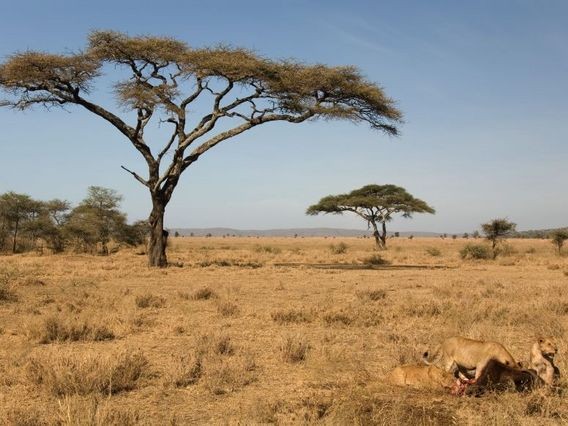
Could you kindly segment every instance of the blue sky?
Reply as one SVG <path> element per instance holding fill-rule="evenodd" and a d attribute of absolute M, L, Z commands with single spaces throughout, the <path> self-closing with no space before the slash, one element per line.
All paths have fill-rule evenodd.
<path fill-rule="evenodd" d="M 365 228 L 365 224 L 352 216 L 305 217 L 305 208 L 325 195 L 344 192 L 371 183 L 401 185 L 436 208 L 437 214 L 395 220 L 391 226 L 396 231 L 468 232 L 490 218 L 506 216 L 522 229 L 568 226 L 567 161 L 568 69 L 568 1 L 482 0 L 465 2 L 447 1 L 217 1 L 212 5 L 202 1 L 172 1 L 159 4 L 148 1 L 34 1 L 4 2 L 0 19 L 0 58 L 19 50 L 34 49 L 61 52 L 81 50 L 90 29 L 111 29 L 137 34 L 169 35 L 199 47 L 223 43 L 250 48 L 270 58 L 296 58 L 305 62 L 358 66 L 367 78 L 380 84 L 406 115 L 400 138 L 393 138 L 371 131 L 367 126 L 338 122 L 316 122 L 299 125 L 279 124 L 261 126 L 211 150 L 184 174 L 167 211 L 166 223 L 171 227 L 225 226 L 243 228 L 315 227 L 324 226 Z M 143 173 L 143 162 L 131 146 L 112 127 L 78 108 L 48 112 L 38 108 L 24 113 L 0 109 L 0 193 L 10 190 L 27 193 L 38 199 L 64 198 L 76 203 L 84 197 L 88 185 L 112 187 L 124 195 L 123 208 L 132 220 L 146 217 L 151 203 L 145 189 L 120 168 L 121 164 Z M 113 106 L 110 90 L 105 86 L 97 97 Z"/>

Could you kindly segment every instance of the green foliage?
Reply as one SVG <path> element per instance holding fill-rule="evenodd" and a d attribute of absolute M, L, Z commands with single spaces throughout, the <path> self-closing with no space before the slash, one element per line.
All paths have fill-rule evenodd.
<path fill-rule="evenodd" d="M 138 182 L 149 188 L 153 208 L 148 220 L 152 228 L 148 251 L 151 266 L 166 266 L 166 238 L 163 232 L 164 213 L 182 173 L 202 155 L 215 146 L 261 124 L 280 121 L 299 123 L 316 118 L 345 120 L 367 124 L 373 129 L 395 136 L 403 116 L 394 103 L 378 85 L 366 80 L 354 66 L 309 65 L 293 60 L 270 60 L 246 49 L 221 46 L 210 48 L 192 48 L 182 41 L 167 37 L 133 36 L 114 31 L 93 31 L 88 38 L 88 45 L 80 53 L 58 54 L 30 51 L 13 54 L 0 64 L 0 89 L 7 94 L 7 99 L 0 101 L 0 106 L 24 109 L 37 105 L 49 108 L 77 105 L 109 123 L 128 140 L 144 159 L 147 166 L 147 178 L 125 168 Z M 101 104 L 95 104 L 90 100 L 96 78 L 107 70 L 113 70 L 115 78 L 99 78 L 98 82 L 111 84 L 111 90 L 120 107 L 127 110 L 123 117 Z M 106 242 L 112 233 L 98 215 L 98 223 L 84 211 L 72 213 L 85 216 L 90 229 L 80 229 L 80 220 L 72 226 L 84 241 L 95 239 L 106 252 Z M 165 136 L 161 146 L 145 140 L 145 129 L 151 121 L 156 125 L 165 122 L 173 124 L 173 131 Z M 210 108 L 200 117 L 192 116 L 206 104 Z M 98 206 L 99 210 L 112 211 L 112 207 Z M 171 159 L 170 164 L 161 164 L 165 158 Z M 187 119 L 191 111 L 192 119 Z"/>
<path fill-rule="evenodd" d="M 491 249 L 487 246 L 482 244 L 467 243 L 460 251 L 460 255 L 462 259 L 491 259 L 493 256 Z"/>
<path fill-rule="evenodd" d="M 493 254 L 493 258 L 496 258 L 500 252 L 497 247 L 498 243 L 502 241 L 506 237 L 510 236 L 514 233 L 516 228 L 516 224 L 511 222 L 506 219 L 502 218 L 498 218 L 486 223 L 481 225 L 482 230 L 487 240 L 491 241 L 492 245 Z"/>
<path fill-rule="evenodd" d="M 559 256 L 561 253 L 561 251 L 564 244 L 567 239 L 568 241 L 568 229 L 559 229 L 554 231 L 549 235 L 549 237 L 553 245 L 557 248 Z"/>
<path fill-rule="evenodd" d="M 131 245 L 143 244 L 149 231 L 148 222 L 140 221 L 132 225 L 127 225 L 125 216 L 118 208 L 121 197 L 114 190 L 98 187 L 90 187 L 87 198 L 70 212 L 70 202 L 57 199 L 46 201 L 35 200 L 27 195 L 10 192 L 0 195 L 0 250 L 25 251 L 36 249 L 43 249 L 44 245 L 55 253 L 62 252 L 70 244 L 80 251 L 93 252 L 98 244 L 102 253 L 108 253 L 107 245 L 110 240 Z"/>
<path fill-rule="evenodd" d="M 327 214 L 342 214 L 346 212 L 352 212 L 367 221 L 368 225 L 373 227 L 375 239 L 378 248 L 386 248 L 386 222 L 391 221 L 396 213 L 410 219 L 414 213 L 427 213 L 434 214 L 435 210 L 422 200 L 414 197 L 403 188 L 392 184 L 382 185 L 370 184 L 346 194 L 330 195 L 323 198 L 317 203 L 307 208 L 306 214 L 310 215 Z M 380 233 L 377 224 L 382 225 L 382 233 Z"/>

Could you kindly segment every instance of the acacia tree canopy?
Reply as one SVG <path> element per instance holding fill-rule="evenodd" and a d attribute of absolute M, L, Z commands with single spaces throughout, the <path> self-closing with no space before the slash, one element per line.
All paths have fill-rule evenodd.
<path fill-rule="evenodd" d="M 150 265 L 166 266 L 165 241 L 163 222 L 165 209 L 183 172 L 211 148 L 258 125 L 275 121 L 297 123 L 316 118 L 339 119 L 368 123 L 371 128 L 395 135 L 402 116 L 395 104 L 377 85 L 366 80 L 355 67 L 345 66 L 308 65 L 292 60 L 270 60 L 245 49 L 222 46 L 210 48 L 194 48 L 181 41 L 166 37 L 141 36 L 135 37 L 112 31 L 95 31 L 90 34 L 85 51 L 71 54 L 55 54 L 32 51 L 15 53 L 0 65 L 0 86 L 8 96 L 1 104 L 23 110 L 37 104 L 46 107 L 63 107 L 74 104 L 82 107 L 110 123 L 130 141 L 147 163 L 147 175 L 122 167 L 149 189 L 153 206 L 149 221 L 152 231 L 149 251 Z M 119 105 L 135 115 L 130 121 L 107 107 L 90 101 L 90 94 L 95 90 L 97 79 L 107 70 L 112 70 L 117 79 L 112 88 Z M 144 132 L 150 122 L 170 124 L 172 132 L 158 145 L 146 140 Z M 210 104 L 206 114 L 197 116 L 190 107 L 195 102 Z"/>
<path fill-rule="evenodd" d="M 386 222 L 391 221 L 394 214 L 400 214 L 404 217 L 411 218 L 413 213 L 427 213 L 434 214 L 435 210 L 422 200 L 414 197 L 403 188 L 392 184 L 382 185 L 371 184 L 344 194 L 326 196 L 317 203 L 307 208 L 306 215 L 316 215 L 320 213 L 342 214 L 346 212 L 352 212 L 364 219 L 369 225 L 373 227 L 376 244 L 378 248 L 386 248 Z M 382 234 L 378 229 L 377 224 L 382 224 Z"/>
<path fill-rule="evenodd" d="M 487 240 L 491 241 L 492 245 L 493 255 L 494 260 L 498 256 L 499 252 L 497 249 L 497 244 L 506 237 L 514 233 L 516 229 L 516 224 L 504 218 L 497 218 L 490 221 L 481 225 L 482 232 L 483 232 Z"/>

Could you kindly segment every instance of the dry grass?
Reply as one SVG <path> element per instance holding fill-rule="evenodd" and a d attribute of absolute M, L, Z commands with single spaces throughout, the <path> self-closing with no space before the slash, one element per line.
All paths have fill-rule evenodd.
<path fill-rule="evenodd" d="M 68 254 L 55 256 L 17 255 L 0 259 L 0 424 L 21 425 L 250 424 L 267 423 L 292 424 L 518 424 L 529 425 L 568 423 L 567 381 L 562 379 L 559 395 L 547 392 L 490 394 L 477 398 L 395 388 L 383 382 L 384 375 L 397 364 L 418 362 L 423 351 L 436 345 L 442 338 L 456 334 L 500 341 L 519 359 L 526 362 L 532 341 L 539 335 L 554 335 L 559 342 L 558 366 L 565 377 L 568 366 L 568 302 L 564 294 L 568 281 L 568 257 L 558 256 L 549 242 L 542 240 L 512 240 L 497 259 L 461 259 L 460 252 L 467 243 L 481 244 L 481 240 L 445 239 L 391 239 L 387 251 L 377 253 L 370 239 L 278 238 L 173 238 L 170 260 L 181 267 L 156 270 L 147 269 L 145 258 L 125 249 L 107 258 Z M 369 264 L 381 266 L 372 270 L 364 267 Z"/>
<path fill-rule="evenodd" d="M 30 330 L 30 337 L 42 344 L 46 344 L 55 342 L 100 341 L 111 340 L 115 338 L 115 333 L 105 324 L 94 324 L 90 321 L 86 319 L 67 318 L 63 319 L 57 316 L 50 316 L 42 320 L 42 321 Z"/>
<path fill-rule="evenodd" d="M 47 391 L 55 396 L 74 395 L 87 395 L 93 393 L 111 395 L 134 389 L 148 368 L 148 359 L 140 353 L 123 353 L 119 355 L 102 357 L 98 354 L 78 355 L 69 355 L 52 352 L 48 357 L 34 357 L 30 358 L 27 365 L 27 376 L 33 384 L 42 386 Z"/>

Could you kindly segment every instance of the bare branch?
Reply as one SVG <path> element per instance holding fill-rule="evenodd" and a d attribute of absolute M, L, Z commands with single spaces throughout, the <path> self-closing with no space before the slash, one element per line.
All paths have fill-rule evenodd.
<path fill-rule="evenodd" d="M 175 124 L 175 128 L 169 140 L 165 146 L 160 152 L 157 157 L 157 161 L 159 164 L 164 155 L 168 152 L 179 133 L 179 123 L 175 122 L 175 120 L 169 121 L 171 120 L 167 120 L 168 122 L 173 123 Z"/>
<path fill-rule="evenodd" d="M 136 173 L 126 168 L 125 166 L 121 165 L 122 170 L 123 169 L 132 175 L 133 175 L 134 178 L 144 185 L 144 186 L 149 187 L 149 183 L 141 177 Z"/>

